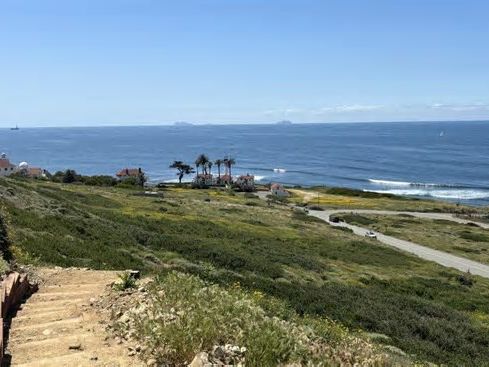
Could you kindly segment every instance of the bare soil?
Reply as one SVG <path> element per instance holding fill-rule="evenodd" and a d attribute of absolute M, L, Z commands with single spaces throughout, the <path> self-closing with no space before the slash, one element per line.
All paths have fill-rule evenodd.
<path fill-rule="evenodd" d="M 39 291 L 35 293 L 25 302 L 12 320 L 4 365 L 24 367 L 63 366 L 119 367 L 128 366 L 144 366 L 145 364 L 132 355 L 130 348 L 119 339 L 113 339 L 106 331 L 107 315 L 93 307 L 117 278 L 117 272 L 70 268 L 64 269 L 60 268 L 50 269 L 37 269 L 42 282 L 39 287 Z"/>

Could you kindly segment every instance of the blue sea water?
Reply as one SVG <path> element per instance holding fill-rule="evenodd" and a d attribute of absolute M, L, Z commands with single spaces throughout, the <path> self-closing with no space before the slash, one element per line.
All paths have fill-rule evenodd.
<path fill-rule="evenodd" d="M 59 128 L 22 128 L 16 131 L 0 128 L 0 150 L 8 154 L 13 162 L 27 161 L 31 165 L 43 167 L 52 172 L 69 168 L 84 174 L 112 174 L 124 167 L 143 167 L 153 182 L 174 180 L 176 173 L 167 167 L 174 160 L 183 160 L 191 164 L 199 153 L 206 153 L 213 159 L 232 156 L 237 162 L 232 174 L 251 173 L 265 183 L 273 181 L 290 184 L 340 186 L 405 195 L 427 197 L 479 205 L 489 205 L 489 122 L 436 122 L 424 123 L 401 123 L 300 124 L 284 125 L 228 125 Z"/>

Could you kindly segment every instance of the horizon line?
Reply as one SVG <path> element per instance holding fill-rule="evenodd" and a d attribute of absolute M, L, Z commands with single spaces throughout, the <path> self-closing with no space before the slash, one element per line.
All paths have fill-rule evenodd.
<path fill-rule="evenodd" d="M 489 123 L 489 119 L 485 120 L 475 119 L 466 119 L 462 120 L 406 120 L 384 121 L 371 121 L 321 122 L 297 122 L 289 121 L 291 124 L 280 124 L 284 121 L 270 122 L 226 123 L 212 122 L 191 122 L 181 121 L 166 123 L 133 123 L 126 124 L 120 123 L 96 125 L 86 125 L 82 124 L 78 125 L 57 125 L 33 126 L 19 127 L 19 129 L 32 129 L 55 128 L 96 128 L 119 127 L 191 127 L 214 126 L 224 126 L 273 125 L 280 126 L 303 125 L 317 125 L 340 124 L 371 124 L 376 123 L 381 124 L 414 123 L 454 123 L 458 122 L 462 123 L 469 122 L 485 122 Z M 10 130 L 13 127 L 4 126 L 6 127 L 0 127 L 0 129 Z M 15 126 L 23 125 L 16 122 Z"/>

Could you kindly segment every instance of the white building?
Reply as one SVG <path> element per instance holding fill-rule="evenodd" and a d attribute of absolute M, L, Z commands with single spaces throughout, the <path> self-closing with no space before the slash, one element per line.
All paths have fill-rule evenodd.
<path fill-rule="evenodd" d="M 8 176 L 16 172 L 16 165 L 12 164 L 7 157 L 5 153 L 0 154 L 0 176 Z"/>
<path fill-rule="evenodd" d="M 275 183 L 271 185 L 270 190 L 271 195 L 273 195 L 279 197 L 287 197 L 290 195 L 289 192 L 284 189 L 283 185 L 276 183 Z"/>
<path fill-rule="evenodd" d="M 36 178 L 38 179 L 43 178 L 47 178 L 49 174 L 46 170 L 39 167 L 30 167 L 28 163 L 26 162 L 21 162 L 18 167 L 17 171 L 22 175 L 25 177 L 32 178 Z"/>

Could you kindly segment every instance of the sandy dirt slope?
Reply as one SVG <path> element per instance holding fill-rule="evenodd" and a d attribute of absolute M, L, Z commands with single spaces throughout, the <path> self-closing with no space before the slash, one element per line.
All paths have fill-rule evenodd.
<path fill-rule="evenodd" d="M 106 316 L 90 306 L 105 292 L 107 286 L 117 279 L 117 273 L 106 271 L 98 271 L 79 269 L 57 269 L 39 269 L 39 275 L 45 281 L 39 286 L 39 291 L 31 296 L 13 318 L 6 350 L 12 358 L 3 365 L 30 367 L 57 366 L 114 366 L 140 366 L 145 365 L 134 356 L 129 356 L 129 351 L 125 345 L 116 343 L 105 331 Z"/>

